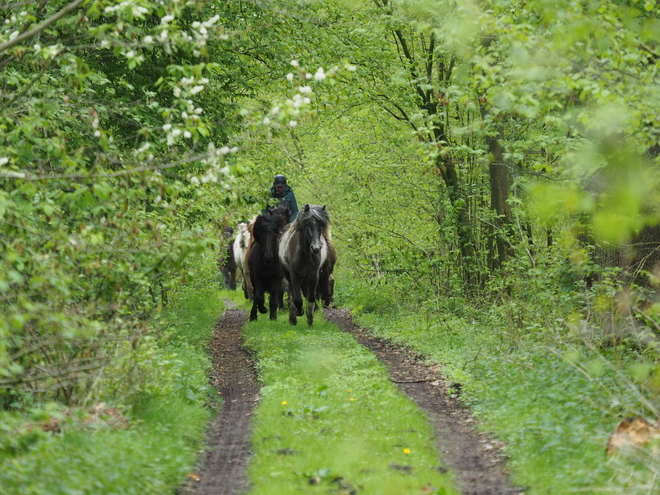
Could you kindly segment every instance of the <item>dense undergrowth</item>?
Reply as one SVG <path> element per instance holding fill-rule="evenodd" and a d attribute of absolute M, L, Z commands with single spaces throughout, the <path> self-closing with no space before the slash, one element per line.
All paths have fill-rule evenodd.
<path fill-rule="evenodd" d="M 627 323 L 621 318 L 604 317 L 602 307 L 614 304 L 609 281 L 588 291 L 565 290 L 547 275 L 539 273 L 502 298 L 485 297 L 480 301 L 444 299 L 422 303 L 405 303 L 405 298 L 384 287 L 374 289 L 367 283 L 344 280 L 338 287 L 338 304 L 351 307 L 358 322 L 378 336 L 406 344 L 441 365 L 448 379 L 455 384 L 452 388 L 480 419 L 482 428 L 492 431 L 505 442 L 515 482 L 535 494 L 596 493 L 604 491 L 616 493 L 651 493 L 658 488 L 656 481 L 660 460 L 652 447 L 637 448 L 612 456 L 605 455 L 608 438 L 623 418 L 641 416 L 653 421 L 657 418 L 658 395 L 654 372 L 656 353 L 636 335 L 623 331 Z M 534 292 L 525 297 L 522 288 L 525 284 Z"/>
<path fill-rule="evenodd" d="M 217 289 L 217 273 L 213 266 L 215 260 L 202 258 L 193 263 L 196 275 L 194 282 L 182 284 L 176 292 L 170 294 L 168 307 L 158 318 L 151 321 L 148 329 L 129 353 L 118 343 L 116 361 L 99 375 L 96 387 L 83 406 L 69 407 L 53 402 L 37 403 L 0 412 L 0 495 L 110 494 L 140 494 L 173 493 L 195 465 L 205 429 L 213 410 L 208 401 L 213 395 L 207 386 L 210 361 L 205 345 L 223 308 Z"/>

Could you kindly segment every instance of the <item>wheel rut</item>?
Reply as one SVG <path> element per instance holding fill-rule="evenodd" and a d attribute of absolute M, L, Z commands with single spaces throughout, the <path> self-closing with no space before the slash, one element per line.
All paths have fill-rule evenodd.
<path fill-rule="evenodd" d="M 353 323 L 348 310 L 329 308 L 325 310 L 326 320 L 336 325 L 344 331 L 353 335 L 359 343 L 371 350 L 387 367 L 392 381 L 426 413 L 433 426 L 438 449 L 442 452 L 445 464 L 452 470 L 457 485 L 464 495 L 506 495 L 521 494 L 526 490 L 511 484 L 506 466 L 506 458 L 502 451 L 503 444 L 476 430 L 476 423 L 467 409 L 451 396 L 460 393 L 460 385 L 447 383 L 440 374 L 437 366 L 426 364 L 424 358 L 416 352 L 387 340 L 376 338 Z"/>
<path fill-rule="evenodd" d="M 387 366 L 392 381 L 425 411 L 434 428 L 438 449 L 442 452 L 444 463 L 452 470 L 459 488 L 464 495 L 506 495 L 521 494 L 526 490 L 513 486 L 510 482 L 501 444 L 476 430 L 474 420 L 469 413 L 449 392 L 461 392 L 443 379 L 437 367 L 426 364 L 423 358 L 415 352 L 389 341 L 376 338 L 353 323 L 348 310 L 329 308 L 324 310 L 326 320 L 355 337 L 359 343 L 371 350 Z M 218 322 L 210 344 L 213 366 L 211 384 L 223 400 L 220 411 L 208 432 L 207 449 L 200 462 L 197 471 L 179 491 L 179 495 L 237 495 L 250 492 L 246 471 L 251 453 L 249 435 L 250 421 L 259 397 L 259 384 L 251 356 L 242 346 L 241 329 L 247 321 L 247 311 L 228 308 Z"/>
<path fill-rule="evenodd" d="M 241 328 L 247 323 L 247 311 L 228 308 L 223 314 L 216 326 L 210 345 L 213 367 L 211 375 L 211 385 L 218 393 L 223 402 L 221 408 L 208 433 L 207 442 L 208 449 L 203 457 L 197 470 L 198 474 L 192 475 L 184 487 L 178 492 L 182 495 L 231 495 L 248 492 L 249 486 L 245 471 L 251 454 L 249 435 L 250 421 L 259 396 L 260 385 L 253 365 L 253 361 L 242 345 Z"/>

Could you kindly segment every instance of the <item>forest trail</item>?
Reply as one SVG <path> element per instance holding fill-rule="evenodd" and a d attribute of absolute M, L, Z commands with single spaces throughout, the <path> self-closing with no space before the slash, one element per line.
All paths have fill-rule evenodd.
<path fill-rule="evenodd" d="M 433 426 L 437 441 L 437 446 L 443 455 L 444 462 L 454 473 L 456 483 L 464 495 L 505 495 L 522 494 L 524 489 L 511 486 L 500 444 L 474 429 L 475 421 L 467 410 L 454 398 L 448 396 L 449 385 L 443 380 L 436 367 L 426 364 L 421 356 L 407 349 L 385 340 L 375 338 L 353 323 L 348 310 L 328 308 L 324 310 L 327 321 L 352 335 L 379 358 L 390 370 L 390 379 L 426 413 Z M 241 328 L 247 321 L 247 311 L 228 308 L 223 314 L 216 327 L 210 346 L 213 361 L 212 384 L 225 402 L 209 433 L 208 443 L 209 449 L 200 464 L 198 474 L 178 492 L 182 495 L 236 495 L 247 492 L 249 485 L 244 472 L 250 457 L 249 429 L 251 417 L 259 395 L 259 385 L 251 358 L 242 346 Z"/>

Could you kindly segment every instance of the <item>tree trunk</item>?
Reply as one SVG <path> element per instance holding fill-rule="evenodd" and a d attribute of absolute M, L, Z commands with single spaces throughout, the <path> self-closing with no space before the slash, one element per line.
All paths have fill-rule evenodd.
<path fill-rule="evenodd" d="M 511 231 L 512 216 L 510 207 L 507 201 L 509 194 L 509 172 L 507 164 L 504 162 L 503 149 L 500 142 L 501 133 L 498 128 L 497 136 L 486 136 L 486 143 L 488 147 L 490 158 L 489 170 L 491 201 L 491 208 L 496 215 L 491 232 L 494 242 L 489 243 L 492 247 L 489 257 L 491 270 L 499 269 L 502 265 L 511 255 L 511 248 L 507 240 Z"/>

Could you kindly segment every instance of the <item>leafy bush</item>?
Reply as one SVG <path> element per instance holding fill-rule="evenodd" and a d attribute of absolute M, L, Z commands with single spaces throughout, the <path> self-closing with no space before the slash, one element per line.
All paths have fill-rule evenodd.
<path fill-rule="evenodd" d="M 216 288 L 198 285 L 208 276 L 212 277 L 217 272 L 214 256 L 192 258 L 188 265 L 191 271 L 201 273 L 188 284 L 180 284 L 177 291 L 170 295 L 170 304 L 160 318 L 151 320 L 138 341 L 117 342 L 114 357 L 95 378 L 93 387 L 88 389 L 86 406 L 71 407 L 51 402 L 11 411 L 0 412 L 0 483 L 2 493 L 40 495 L 80 493 L 85 494 L 121 493 L 131 494 L 172 492 L 181 483 L 196 461 L 202 438 L 212 410 L 207 406 L 217 404 L 216 395 L 208 388 L 208 372 L 211 366 L 206 346 L 223 305 Z"/>

